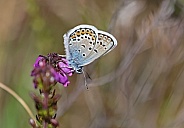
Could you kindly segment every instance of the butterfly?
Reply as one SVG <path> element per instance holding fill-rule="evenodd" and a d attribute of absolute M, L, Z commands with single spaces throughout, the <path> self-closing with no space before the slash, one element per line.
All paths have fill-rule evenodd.
<path fill-rule="evenodd" d="M 113 49 L 117 46 L 117 41 L 113 35 L 104 31 L 99 30 L 95 27 L 91 25 L 79 25 L 70 30 L 63 36 L 64 40 L 65 51 L 66 53 L 66 58 L 68 61 L 69 66 L 70 66 L 74 69 L 76 73 L 82 73 L 83 71 L 83 67 L 91 63 L 95 60 L 111 51 Z"/>

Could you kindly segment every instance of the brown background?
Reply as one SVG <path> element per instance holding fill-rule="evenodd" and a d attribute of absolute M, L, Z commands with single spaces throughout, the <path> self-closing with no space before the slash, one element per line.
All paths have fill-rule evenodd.
<path fill-rule="evenodd" d="M 89 91 L 85 89 L 83 75 L 73 75 L 70 79 L 71 83 L 67 89 L 59 84 L 55 88 L 63 95 L 58 105 L 58 109 L 57 118 L 60 123 L 61 128 L 184 128 L 184 103 L 183 99 L 184 95 L 184 43 L 183 0 L 118 0 L 56 0 L 0 0 L 0 82 L 4 83 L 22 97 L 32 110 L 35 115 L 36 113 L 33 102 L 29 95 L 32 91 L 37 92 L 33 88 L 30 73 L 33 67 L 33 63 L 39 54 L 45 55 L 53 51 L 64 55 L 63 40 L 63 34 L 78 24 L 91 24 L 102 30 L 111 32 L 118 39 L 118 45 L 113 51 L 89 65 L 85 69 L 93 80 L 88 80 Z M 13 97 L 3 90 L 0 89 L 0 128 L 21 128 L 30 127 L 28 121 L 30 117 L 24 109 Z"/>

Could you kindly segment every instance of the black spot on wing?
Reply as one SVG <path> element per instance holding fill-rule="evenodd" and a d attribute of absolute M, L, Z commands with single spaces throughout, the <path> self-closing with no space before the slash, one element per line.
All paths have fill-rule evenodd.
<path fill-rule="evenodd" d="M 86 47 L 85 44 L 80 45 L 84 48 Z"/>
<path fill-rule="evenodd" d="M 98 53 L 98 50 L 96 49 L 94 49 L 94 52 Z"/>

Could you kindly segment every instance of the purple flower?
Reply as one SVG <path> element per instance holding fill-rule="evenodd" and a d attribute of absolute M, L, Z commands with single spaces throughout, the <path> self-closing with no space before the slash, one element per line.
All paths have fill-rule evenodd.
<path fill-rule="evenodd" d="M 54 84 L 54 82 L 58 82 L 62 84 L 63 84 L 64 87 L 67 87 L 69 83 L 68 76 L 72 76 L 72 75 L 74 72 L 73 68 L 69 66 L 67 61 L 65 57 L 58 55 L 60 54 L 55 53 L 51 53 L 46 56 L 42 56 L 40 55 L 36 60 L 34 64 L 34 68 L 31 74 L 31 76 L 35 76 L 34 82 L 34 86 L 36 89 L 39 83 L 37 79 L 39 79 L 36 77 L 42 77 L 41 80 L 46 80 L 48 83 L 48 80 L 44 77 L 47 76 L 49 73 L 50 80 L 52 80 Z M 46 67 L 48 68 L 43 68 Z"/>
<path fill-rule="evenodd" d="M 68 78 L 65 73 L 59 73 L 59 81 L 58 82 L 63 84 L 64 87 L 67 87 L 70 82 L 69 83 Z"/>
<path fill-rule="evenodd" d="M 59 74 L 53 69 L 55 68 L 51 68 L 50 71 L 52 74 L 55 80 L 55 81 L 59 81 L 60 77 L 59 79 Z"/>
<path fill-rule="evenodd" d="M 49 65 L 45 65 L 47 66 L 39 67 L 34 68 L 32 72 L 31 71 L 31 76 L 34 76 L 33 83 L 34 83 L 34 87 L 36 88 L 40 85 L 45 84 L 43 85 L 49 86 L 53 84 L 54 84 L 59 81 L 59 77 L 58 73 L 54 70 L 54 68 Z"/>
<path fill-rule="evenodd" d="M 43 61 L 39 61 L 43 59 L 43 57 L 39 56 L 36 60 L 34 64 L 34 67 L 38 67 L 43 66 Z"/>
<path fill-rule="evenodd" d="M 59 64 L 59 68 L 66 74 L 68 74 L 68 76 L 72 76 L 72 75 L 74 71 L 72 67 L 68 67 L 70 66 L 66 63 L 67 61 L 66 62 L 63 58 L 62 60 L 64 60 L 58 63 Z"/>

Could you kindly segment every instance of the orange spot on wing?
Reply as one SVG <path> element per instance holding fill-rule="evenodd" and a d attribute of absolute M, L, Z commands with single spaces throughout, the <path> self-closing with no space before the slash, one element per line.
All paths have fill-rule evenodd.
<path fill-rule="evenodd" d="M 81 32 L 80 30 L 81 34 L 85 34 L 86 32 L 81 30 Z"/>
<path fill-rule="evenodd" d="M 76 34 L 71 35 L 71 38 L 75 38 L 76 36 Z"/>

